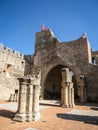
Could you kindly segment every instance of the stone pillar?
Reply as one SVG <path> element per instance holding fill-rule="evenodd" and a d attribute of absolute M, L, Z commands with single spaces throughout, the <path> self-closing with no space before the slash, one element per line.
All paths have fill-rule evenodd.
<path fill-rule="evenodd" d="M 40 118 L 39 105 L 39 100 L 40 86 L 38 85 L 34 85 L 33 88 L 34 93 L 33 98 L 33 121 L 35 121 L 39 119 Z"/>
<path fill-rule="evenodd" d="M 25 121 L 26 119 L 26 98 L 27 86 L 27 82 L 26 78 L 20 78 L 19 80 L 20 82 L 19 95 L 18 110 L 16 114 L 13 119 L 13 120 L 20 121 Z"/>
<path fill-rule="evenodd" d="M 23 122 L 21 121 L 36 121 L 40 119 L 39 104 L 39 100 L 40 84 L 40 77 L 24 77 L 19 79 L 20 81 L 19 95 L 19 99 L 18 110 L 13 119 L 14 120 L 19 121 Z"/>
<path fill-rule="evenodd" d="M 69 107 L 73 107 L 70 105 L 72 105 L 72 101 L 71 103 L 72 99 L 72 96 L 70 84 L 69 83 L 68 90 L 68 97 Z"/>
<path fill-rule="evenodd" d="M 27 86 L 26 88 L 27 83 L 26 79 L 20 79 L 22 80 L 21 83 L 20 87 L 20 91 L 19 95 L 20 93 L 19 100 L 19 107 L 18 112 L 21 114 L 25 114 L 26 112 L 26 98 Z"/>
<path fill-rule="evenodd" d="M 74 96 L 74 88 L 71 88 L 72 96 L 72 107 L 75 107 Z"/>
<path fill-rule="evenodd" d="M 68 86 L 65 84 L 66 85 L 62 86 L 61 91 L 61 106 L 64 107 L 69 107 L 68 102 Z"/>
<path fill-rule="evenodd" d="M 68 68 L 63 68 L 62 71 L 62 82 L 61 97 L 61 106 L 64 107 L 74 107 L 75 106 L 74 103 L 74 90 L 72 80 L 72 72 L 70 72 Z"/>
<path fill-rule="evenodd" d="M 32 115 L 33 113 L 32 106 L 33 108 L 33 85 L 30 83 L 27 90 L 27 102 L 26 106 L 27 104 L 26 109 L 27 113 L 26 111 L 27 114 L 26 119 L 28 121 L 32 121 L 33 119 Z"/>

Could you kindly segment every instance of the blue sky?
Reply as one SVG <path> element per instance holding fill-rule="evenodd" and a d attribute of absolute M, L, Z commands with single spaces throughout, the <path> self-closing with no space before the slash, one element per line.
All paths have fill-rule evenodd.
<path fill-rule="evenodd" d="M 61 41 L 71 41 L 77 39 L 82 36 L 83 33 L 86 33 L 89 41 L 93 50 L 98 50 L 98 0 L 0 0 L 0 43 L 3 43 L 4 46 L 9 47 L 24 54 L 33 54 L 34 52 L 35 42 L 35 38 L 36 32 L 42 31 L 41 30 L 41 26 L 44 22 L 46 27 L 51 28 L 55 36 Z"/>

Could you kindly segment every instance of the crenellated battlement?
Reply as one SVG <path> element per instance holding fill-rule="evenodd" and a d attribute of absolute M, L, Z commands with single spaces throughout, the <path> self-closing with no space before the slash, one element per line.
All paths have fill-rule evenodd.
<path fill-rule="evenodd" d="M 24 59 L 24 55 L 17 51 L 13 51 L 11 48 L 5 47 L 1 44 L 0 45 L 0 52 L 4 53 L 8 53 L 6 54 L 19 58 Z"/>

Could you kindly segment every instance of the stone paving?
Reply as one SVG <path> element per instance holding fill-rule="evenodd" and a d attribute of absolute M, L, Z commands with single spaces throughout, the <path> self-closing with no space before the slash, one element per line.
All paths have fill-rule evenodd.
<path fill-rule="evenodd" d="M 0 130 L 98 130 L 98 105 L 92 104 L 84 104 L 76 105 L 75 108 L 63 108 L 59 107 L 59 102 L 57 101 L 41 101 L 40 104 L 41 119 L 39 121 L 35 122 L 26 122 L 20 123 L 22 122 L 16 122 L 12 120 L 12 118 L 16 111 L 17 107 L 17 103 L 9 103 L 5 102 L 4 104 L 3 101 L 0 105 Z"/>
<path fill-rule="evenodd" d="M 18 103 L 14 102 L 10 102 L 8 103 L 4 103 L 0 104 L 0 109 L 6 109 L 14 111 L 17 111 L 18 105 Z M 44 109 L 45 107 L 45 109 L 50 107 L 48 106 L 46 106 L 40 105 L 40 109 Z M 43 101 L 39 103 L 41 103 L 42 104 L 47 102 Z M 48 100 L 48 102 L 49 102 L 49 101 Z M 55 101 L 54 100 L 54 102 L 55 102 Z M 52 102 L 52 104 L 53 104 L 53 103 Z"/>

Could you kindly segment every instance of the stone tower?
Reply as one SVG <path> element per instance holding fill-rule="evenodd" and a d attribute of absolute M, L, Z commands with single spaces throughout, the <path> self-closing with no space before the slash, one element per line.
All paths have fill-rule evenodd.
<path fill-rule="evenodd" d="M 61 98 L 61 85 L 62 79 L 61 72 L 62 68 L 68 68 L 71 72 L 72 70 L 73 76 L 72 78 L 74 90 L 75 101 L 78 100 L 81 102 L 86 102 L 90 98 L 94 97 L 97 98 L 97 93 L 93 92 L 93 95 L 91 94 L 92 92 L 93 91 L 98 89 L 97 86 L 98 86 L 97 79 L 94 74 L 94 71 L 98 76 L 98 71 L 97 64 L 95 65 L 92 61 L 94 53 L 91 50 L 90 44 L 86 35 L 87 34 L 83 34 L 79 39 L 73 41 L 67 42 L 61 42 L 54 36 L 53 32 L 49 29 L 47 30 L 43 30 L 40 32 L 36 33 L 35 44 L 35 50 L 33 64 L 33 68 L 41 68 L 42 73 L 41 84 L 41 96 L 45 99 L 57 99 Z M 91 84 L 93 84 L 93 88 L 92 86 Z M 93 78 L 94 76 L 94 80 Z"/>

